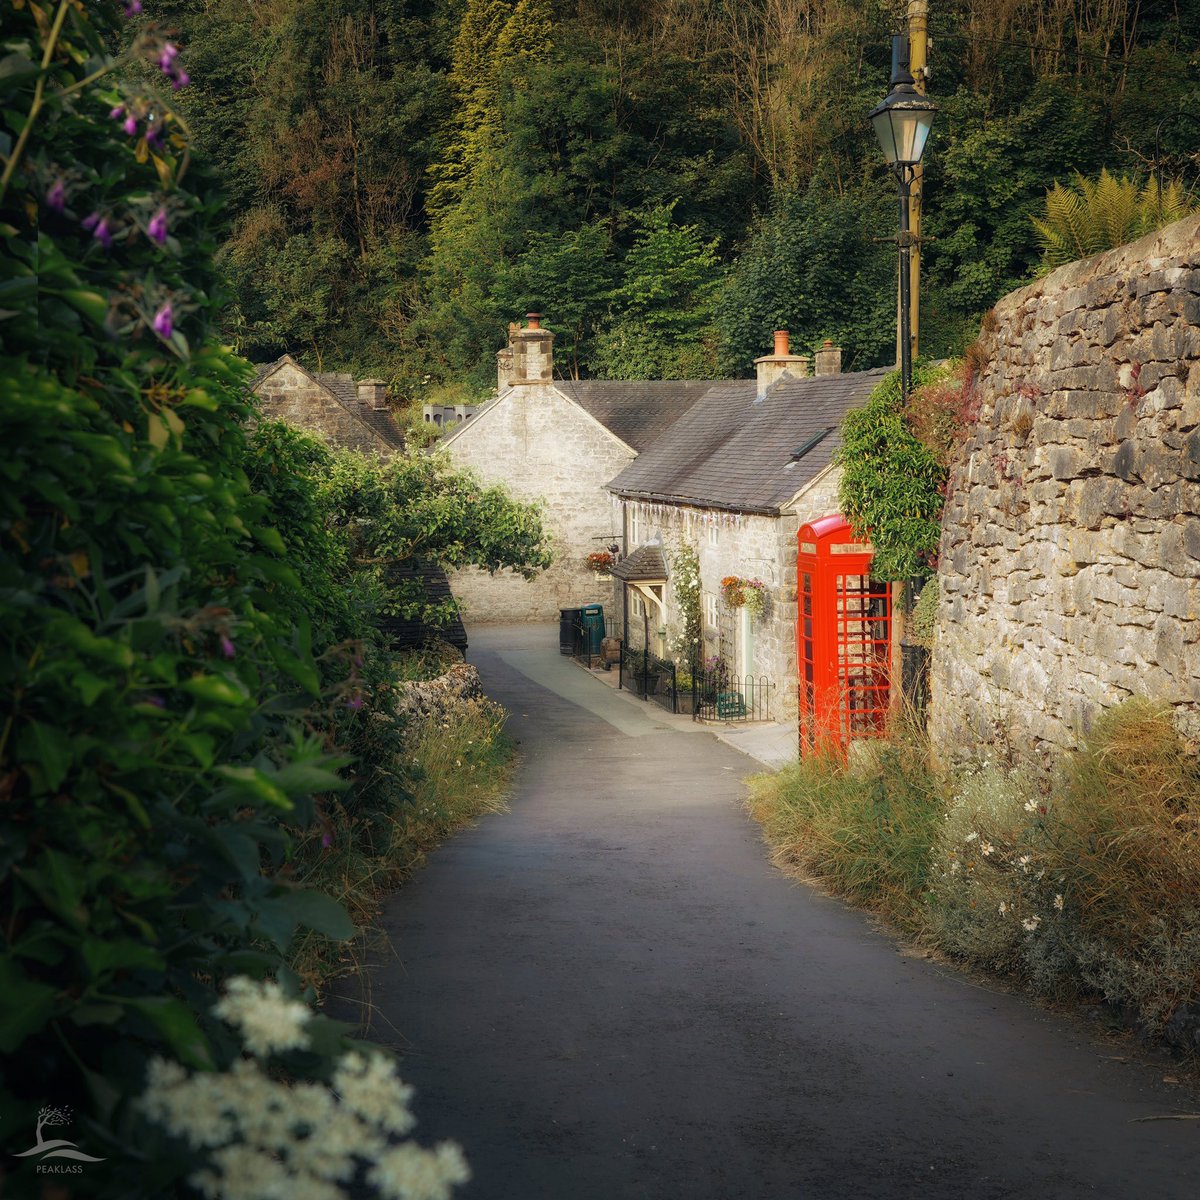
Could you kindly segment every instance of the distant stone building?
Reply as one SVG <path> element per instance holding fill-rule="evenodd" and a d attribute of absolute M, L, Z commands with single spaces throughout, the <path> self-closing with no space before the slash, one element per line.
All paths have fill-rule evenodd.
<path fill-rule="evenodd" d="M 386 457 L 403 451 L 404 438 L 390 411 L 385 384 L 375 378 L 356 382 L 349 373 L 311 373 L 287 354 L 277 361 L 258 367 L 252 390 L 259 396 L 264 417 L 284 422 L 319 437 L 333 447 Z M 442 627 L 432 628 L 420 622 L 396 616 L 385 618 L 380 625 L 395 649 L 412 649 L 438 637 L 465 651 L 468 644 L 461 619 Z M 450 597 L 450 587 L 444 570 L 436 564 L 420 562 L 396 570 L 400 580 L 420 580 L 426 596 L 435 601 Z"/>
<path fill-rule="evenodd" d="M 503 484 L 517 499 L 544 503 L 544 520 L 555 556 L 554 565 L 530 582 L 508 571 L 494 575 L 473 568 L 452 573 L 453 592 L 464 604 L 468 621 L 530 621 L 558 619 L 559 609 L 607 599 L 611 586 L 599 583 L 586 565 L 587 555 L 621 540 L 620 513 L 605 485 L 694 404 L 712 384 L 694 381 L 649 383 L 555 380 L 553 370 L 553 336 L 533 313 L 526 328 L 512 327 L 510 345 L 498 354 L 498 396 L 439 442 L 455 463 L 472 469 L 487 482 Z"/>
<path fill-rule="evenodd" d="M 356 382 L 349 373 L 311 373 L 287 354 L 274 362 L 259 367 L 252 387 L 261 400 L 264 416 L 301 428 L 340 448 L 389 455 L 403 449 L 404 438 L 390 411 L 385 384 L 375 378 Z"/>
<path fill-rule="evenodd" d="M 709 384 L 701 398 L 607 486 L 621 502 L 623 544 L 628 556 L 614 568 L 629 645 L 649 644 L 651 651 L 668 658 L 670 635 L 680 622 L 671 563 L 671 550 L 683 543 L 693 547 L 700 565 L 703 656 L 719 656 L 733 676 L 768 681 L 773 718 L 796 715 L 796 534 L 801 524 L 838 511 L 839 470 L 832 465 L 842 420 L 849 409 L 862 405 L 885 371 L 840 373 L 840 350 L 828 343 L 816 354 L 816 376 L 808 376 L 810 359 L 789 354 L 787 333 L 779 331 L 774 352 L 756 361 L 757 379 Z M 768 600 L 760 617 L 745 607 L 731 608 L 722 598 L 722 579 L 761 580 Z"/>

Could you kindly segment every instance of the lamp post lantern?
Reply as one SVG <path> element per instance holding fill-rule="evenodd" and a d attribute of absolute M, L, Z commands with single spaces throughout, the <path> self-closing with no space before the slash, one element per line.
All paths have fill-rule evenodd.
<path fill-rule="evenodd" d="M 910 253 L 913 243 L 909 222 L 909 202 L 912 179 L 924 152 L 937 106 L 916 90 L 915 82 L 904 61 L 897 55 L 888 96 L 868 115 L 889 166 L 897 178 L 899 193 L 900 315 L 900 345 L 902 394 L 906 399 L 911 386 L 912 354 L 910 324 Z"/>

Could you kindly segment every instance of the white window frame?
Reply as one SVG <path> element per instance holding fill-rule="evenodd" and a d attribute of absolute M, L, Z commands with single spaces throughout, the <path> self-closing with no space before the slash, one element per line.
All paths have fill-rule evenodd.
<path fill-rule="evenodd" d="M 642 544 L 641 531 L 641 516 L 639 506 L 635 504 L 630 507 L 629 512 L 629 551 L 631 552 L 636 549 Z"/>
<path fill-rule="evenodd" d="M 643 597 L 633 590 L 631 598 L 631 615 L 639 619 L 643 619 L 646 615 L 646 603 Z"/>
<path fill-rule="evenodd" d="M 701 595 L 702 607 L 702 620 L 705 633 L 710 629 L 715 633 L 719 626 L 719 612 L 716 593 L 703 590 Z"/>
<path fill-rule="evenodd" d="M 720 527 L 716 521 L 713 521 L 708 524 L 707 531 L 707 544 L 711 547 L 717 547 L 719 544 L 719 537 Z"/>

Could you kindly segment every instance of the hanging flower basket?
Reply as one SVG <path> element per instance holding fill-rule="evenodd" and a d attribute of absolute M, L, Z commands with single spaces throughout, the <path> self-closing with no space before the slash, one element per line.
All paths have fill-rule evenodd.
<path fill-rule="evenodd" d="M 726 605 L 731 608 L 740 608 L 745 607 L 751 616 L 756 618 L 762 615 L 765 609 L 767 596 L 767 588 L 765 583 L 758 579 L 747 579 L 736 576 L 728 576 L 721 580 L 721 592 Z"/>
<path fill-rule="evenodd" d="M 605 551 L 588 553 L 586 561 L 587 567 L 598 575 L 607 575 L 614 563 L 615 557 L 611 552 Z"/>

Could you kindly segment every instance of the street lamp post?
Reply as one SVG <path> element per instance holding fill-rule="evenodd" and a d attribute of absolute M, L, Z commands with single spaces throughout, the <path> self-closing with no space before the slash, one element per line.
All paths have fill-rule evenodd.
<path fill-rule="evenodd" d="M 937 106 L 917 91 L 906 62 L 900 61 L 894 66 L 889 95 L 868 115 L 887 161 L 897 179 L 899 190 L 900 316 L 900 337 L 902 394 L 906 399 L 911 387 L 912 357 L 910 306 L 911 301 L 910 252 L 913 242 L 909 221 L 909 199 L 914 173 L 921 160 Z"/>

